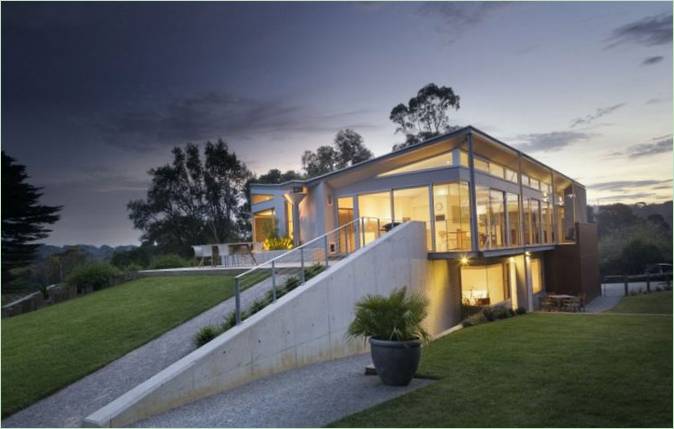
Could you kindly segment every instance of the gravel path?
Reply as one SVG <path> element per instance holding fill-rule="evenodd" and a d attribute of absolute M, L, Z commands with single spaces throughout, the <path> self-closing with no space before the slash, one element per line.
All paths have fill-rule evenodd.
<path fill-rule="evenodd" d="M 621 300 L 623 296 L 599 296 L 595 298 L 590 302 L 586 305 L 585 309 L 587 313 L 599 313 L 607 311 L 611 309 L 617 305 Z"/>
<path fill-rule="evenodd" d="M 50 396 L 2 420 L 2 427 L 79 427 L 84 418 L 194 350 L 193 337 L 198 329 L 209 324 L 219 323 L 235 307 L 234 298 L 230 298 L 107 365 Z M 265 293 L 271 286 L 271 278 L 260 283 L 246 290 L 241 294 L 242 306 L 244 310 L 248 304 Z"/>
<path fill-rule="evenodd" d="M 341 418 L 430 384 L 432 380 L 414 379 L 408 387 L 384 386 L 377 376 L 364 376 L 364 367 L 372 361 L 368 353 L 294 369 L 269 377 L 261 379 L 223 393 L 208 397 L 137 423 L 137 427 L 320 427 Z"/>

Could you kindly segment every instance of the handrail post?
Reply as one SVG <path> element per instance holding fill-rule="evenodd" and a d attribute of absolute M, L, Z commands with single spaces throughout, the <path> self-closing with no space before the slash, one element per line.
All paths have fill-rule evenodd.
<path fill-rule="evenodd" d="M 624 275 L 624 296 L 628 296 L 629 294 L 629 280 L 627 275 Z"/>
<path fill-rule="evenodd" d="M 301 267 L 301 282 L 302 284 L 305 283 L 305 279 L 304 260 L 304 248 L 302 247 L 300 247 L 300 251 Z"/>
<path fill-rule="evenodd" d="M 650 293 L 651 290 L 650 285 L 650 273 L 646 273 L 646 288 L 648 293 Z"/>
<path fill-rule="evenodd" d="M 273 259 L 271 263 L 272 277 L 272 302 L 275 302 L 277 298 L 276 287 L 276 278 L 275 273 L 276 275 L 275 268 L 275 262 Z"/>
<path fill-rule="evenodd" d="M 380 218 L 377 218 L 377 239 L 381 238 L 380 237 L 381 231 L 381 225 Z"/>
<path fill-rule="evenodd" d="M 326 269 L 329 265 L 328 254 L 329 251 L 328 247 L 328 238 L 327 233 L 324 238 L 325 239 L 324 243 L 325 259 L 325 263 Z"/>
<path fill-rule="evenodd" d="M 240 281 L 238 277 L 236 277 L 235 280 L 235 315 L 236 325 L 239 325 L 241 322 L 241 316 L 240 289 Z"/>

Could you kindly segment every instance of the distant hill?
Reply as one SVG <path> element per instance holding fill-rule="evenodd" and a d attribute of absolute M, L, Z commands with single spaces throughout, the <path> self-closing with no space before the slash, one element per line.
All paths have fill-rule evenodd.
<path fill-rule="evenodd" d="M 106 260 L 110 259 L 116 250 L 129 250 L 138 246 L 128 245 L 112 247 L 113 246 L 103 245 L 99 247 L 91 245 L 81 244 L 76 245 L 67 245 L 63 246 L 45 245 L 41 245 L 38 249 L 37 253 L 38 261 L 47 258 L 52 255 L 60 253 L 70 248 L 78 248 L 88 255 L 91 258 L 95 260 Z"/>
<path fill-rule="evenodd" d="M 667 202 L 656 204 L 650 204 L 638 203 L 631 206 L 633 213 L 638 216 L 644 218 L 644 219 L 653 214 L 658 214 L 662 216 L 671 229 L 672 227 L 673 214 L 672 210 L 673 208 L 672 201 L 667 201 Z"/>

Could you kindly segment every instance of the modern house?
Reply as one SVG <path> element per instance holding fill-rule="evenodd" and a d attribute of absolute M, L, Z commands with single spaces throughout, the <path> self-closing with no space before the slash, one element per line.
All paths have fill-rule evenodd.
<path fill-rule="evenodd" d="M 575 181 L 471 126 L 320 177 L 274 185 L 251 185 L 254 241 L 260 246 L 270 234 L 292 236 L 295 246 L 292 250 L 258 253 L 256 258 L 272 253 L 272 257 L 235 276 L 236 325 L 87 417 L 84 426 L 124 426 L 178 406 L 287 369 L 366 352 L 366 342 L 348 340 L 347 333 L 357 304 L 365 295 L 387 294 L 401 286 L 428 299 L 428 314 L 422 323 L 431 336 L 440 336 L 457 325 L 463 317 L 463 304 L 473 306 L 502 305 L 532 309 L 536 307 L 537 297 L 544 292 L 583 294 L 589 299 L 599 294 L 598 252 L 595 225 L 586 223 L 585 188 Z M 299 285 L 243 321 L 239 316 L 247 292 L 250 299 L 270 290 L 275 298 L 278 286 L 290 283 Z M 322 264 L 322 272 L 307 279 L 305 266 Z"/>
<path fill-rule="evenodd" d="M 328 252 L 335 253 L 370 242 L 396 225 L 411 220 L 425 222 L 428 260 L 443 261 L 449 265 L 450 280 L 460 284 L 462 303 L 473 305 L 492 305 L 509 300 L 513 307 L 535 308 L 537 294 L 546 290 L 559 293 L 585 294 L 588 299 L 599 294 L 599 281 L 596 230 L 586 219 L 586 192 L 583 185 L 514 148 L 471 126 L 322 176 L 278 184 L 256 184 L 251 187 L 254 241 L 261 244 L 270 233 L 291 237 L 297 245 L 360 218 L 349 231 L 332 240 Z"/>

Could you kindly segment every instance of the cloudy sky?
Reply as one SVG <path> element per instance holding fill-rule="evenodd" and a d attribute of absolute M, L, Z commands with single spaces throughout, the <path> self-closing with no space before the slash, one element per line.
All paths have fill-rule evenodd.
<path fill-rule="evenodd" d="M 224 3 L 2 3 L 2 149 L 28 167 L 34 183 L 45 187 L 45 202 L 66 206 L 47 243 L 136 244 L 139 236 L 127 217 L 126 202 L 143 196 L 149 181 L 146 171 L 169 161 L 171 146 L 223 137 L 258 175 L 271 168 L 299 169 L 301 152 L 329 143 L 340 128 L 350 127 L 359 132 L 376 155 L 385 154 L 401 138 L 388 118 L 391 107 L 412 97 L 420 87 L 430 82 L 452 87 L 461 97 L 461 109 L 452 115 L 454 125 L 473 125 L 517 147 L 588 186 L 590 204 L 672 199 L 672 2 L 522 3 L 299 3 L 228 4 Z"/>

